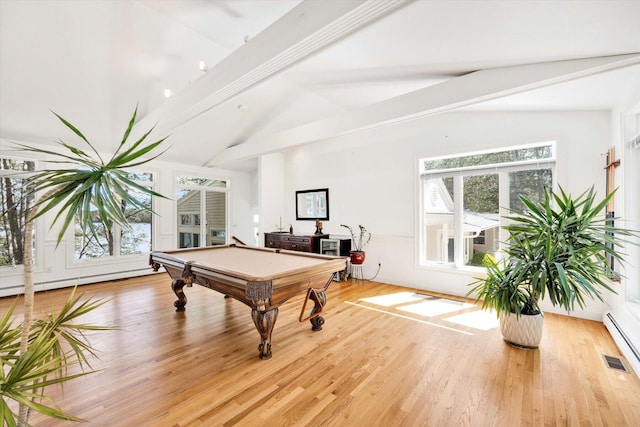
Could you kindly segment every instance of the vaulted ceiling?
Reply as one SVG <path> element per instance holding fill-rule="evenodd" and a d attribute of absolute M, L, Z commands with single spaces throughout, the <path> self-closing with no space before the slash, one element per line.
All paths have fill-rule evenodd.
<path fill-rule="evenodd" d="M 104 152 L 114 151 L 133 109 L 138 104 L 138 131 L 145 130 L 157 123 L 156 135 L 170 134 L 171 147 L 163 159 L 188 164 L 247 169 L 255 167 L 254 159 L 261 154 L 403 120 L 455 110 L 571 110 L 614 109 L 640 113 L 640 1 L 570 1 L 278 0 L 91 0 L 0 0 L 0 138 L 12 141 L 46 143 L 69 136 L 49 110 L 57 112 L 76 125 Z"/>

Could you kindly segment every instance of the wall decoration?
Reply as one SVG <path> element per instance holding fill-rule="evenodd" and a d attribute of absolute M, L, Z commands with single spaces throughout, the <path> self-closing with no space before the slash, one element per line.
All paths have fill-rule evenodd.
<path fill-rule="evenodd" d="M 328 187 L 324 189 L 304 190 L 296 191 L 296 220 L 329 220 L 329 192 Z"/>

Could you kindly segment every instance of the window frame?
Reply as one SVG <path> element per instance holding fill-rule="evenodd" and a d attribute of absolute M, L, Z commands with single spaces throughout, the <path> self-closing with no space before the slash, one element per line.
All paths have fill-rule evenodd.
<path fill-rule="evenodd" d="M 509 206 L 509 174 L 515 172 L 546 169 L 551 169 L 551 188 L 555 190 L 557 186 L 557 174 L 556 170 L 557 154 L 556 141 L 546 141 L 538 143 L 506 147 L 498 147 L 488 150 L 472 152 L 466 152 L 453 155 L 434 157 L 422 157 L 418 159 L 417 184 L 418 188 L 417 225 L 417 266 L 422 267 L 455 270 L 485 271 L 484 267 L 464 264 L 465 238 L 463 228 L 464 202 L 463 183 L 464 177 L 492 174 L 498 174 L 499 190 L 499 240 L 498 252 L 502 253 L 503 243 L 509 235 L 503 228 L 506 223 L 504 217 L 508 212 L 505 206 Z M 454 254 L 454 262 L 448 262 L 427 259 L 427 238 L 424 185 L 428 179 L 453 178 Z M 436 169 L 428 171 L 424 169 L 425 162 L 517 150 L 538 147 L 550 147 L 551 153 L 549 158 L 525 160 L 510 162 Z"/>
<path fill-rule="evenodd" d="M 230 194 L 231 180 L 227 178 L 200 175 L 187 172 L 176 172 L 174 175 L 174 185 L 175 183 L 173 210 L 175 217 L 173 228 L 175 234 L 174 241 L 175 249 L 183 249 L 182 244 L 181 234 L 191 234 L 191 240 L 195 240 L 195 234 L 197 234 L 198 246 L 189 246 L 194 248 L 199 247 L 207 247 L 207 240 L 214 238 L 210 234 L 210 230 L 208 229 L 206 208 L 207 204 L 207 193 L 223 193 L 225 203 L 224 210 L 225 214 L 224 225 L 224 244 L 228 244 L 229 240 L 230 203 Z M 178 204 L 180 200 L 178 192 L 183 191 L 199 191 L 199 213 L 191 209 L 184 212 L 178 213 Z M 182 224 L 182 215 L 190 215 L 191 224 Z M 207 181 L 213 183 L 220 182 L 225 184 L 221 186 L 211 185 L 206 185 Z M 198 228 L 198 234 L 187 228 Z M 191 180 L 191 182 L 181 183 L 181 180 Z M 180 227 L 185 227 L 181 231 Z"/>
<path fill-rule="evenodd" d="M 33 272 L 42 272 L 44 254 L 45 238 L 45 231 L 42 219 L 39 218 L 34 221 L 34 229 Z M 15 173 L 9 172 L 8 170 L 0 169 L 0 179 L 4 179 L 6 175 L 10 174 L 21 179 L 25 179 L 39 171 L 41 166 L 39 159 L 27 155 L 21 156 L 10 155 L 3 153 L 0 156 L 1 159 L 6 159 L 25 162 L 34 162 L 34 172 L 22 171 L 15 171 Z M 17 264 L 15 265 L 6 265 L 0 266 L 0 277 L 16 275 L 23 275 L 24 264 Z M 41 192 L 35 193 L 35 202 L 41 196 Z"/>

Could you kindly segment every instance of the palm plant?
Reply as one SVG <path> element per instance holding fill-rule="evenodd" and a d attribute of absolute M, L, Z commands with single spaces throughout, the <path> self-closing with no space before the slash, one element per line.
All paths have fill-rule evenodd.
<path fill-rule="evenodd" d="M 523 286 L 514 278 L 518 273 L 513 264 L 506 260 L 497 261 L 491 254 L 485 254 L 482 261 L 487 273 L 486 278 L 474 282 L 477 286 L 472 289 L 469 293 L 476 293 L 478 300 L 482 299 L 482 309 L 494 308 L 498 315 L 511 313 L 515 313 L 519 316 L 521 313 L 528 314 L 536 314 L 536 309 L 530 310 L 532 299 L 528 286 Z"/>
<path fill-rule="evenodd" d="M 11 320 L 17 300 L 13 304 L 0 320 L 0 359 L 2 366 L 0 373 L 1 391 L 3 398 L 0 402 L 0 417 L 6 426 L 27 425 L 28 415 L 16 417 L 5 398 L 15 401 L 29 410 L 33 410 L 54 418 L 71 421 L 82 421 L 77 418 L 64 412 L 45 396 L 45 388 L 55 384 L 61 384 L 72 379 L 91 373 L 91 370 L 73 374 L 68 374 L 68 368 L 77 364 L 91 368 L 87 355 L 95 355 L 95 351 L 90 345 L 85 334 L 89 331 L 97 331 L 111 329 L 106 327 L 72 323 L 79 317 L 108 302 L 104 300 L 88 300 L 80 302 L 81 295 L 75 296 L 75 288 L 59 313 L 49 313 L 45 319 L 36 319 L 28 333 L 21 324 L 12 328 Z M 27 333 L 29 343 L 26 352 L 20 352 L 20 342 L 22 333 Z"/>
<path fill-rule="evenodd" d="M 58 245 L 74 219 L 82 230 L 97 238 L 92 210 L 97 211 L 98 220 L 104 225 L 115 223 L 127 228 L 128 223 L 121 206 L 128 205 L 147 212 L 151 210 L 132 195 L 133 191 L 158 197 L 164 197 L 147 187 L 141 186 L 128 178 L 127 169 L 136 167 L 156 158 L 163 153 L 151 154 L 164 142 L 165 138 L 146 144 L 146 140 L 153 128 L 133 143 L 127 145 L 137 114 L 136 107 L 120 143 L 109 161 L 105 162 L 97 150 L 78 129 L 54 111 L 55 116 L 87 145 L 88 151 L 62 141 L 56 142 L 62 149 L 57 151 L 16 144 L 19 149 L 47 156 L 49 163 L 72 166 L 41 170 L 27 179 L 27 187 L 32 194 L 44 193 L 31 207 L 30 200 L 34 198 L 27 196 L 27 220 L 24 233 L 24 248 L 33 248 L 33 220 L 50 211 L 58 209 L 51 226 L 62 219 L 62 225 L 56 241 Z M 64 376 L 65 367 L 75 363 L 86 364 L 86 353 L 93 354 L 91 347 L 84 341 L 75 339 L 73 334 L 66 334 L 67 321 L 98 307 L 102 303 L 96 302 L 81 303 L 72 296 L 63 310 L 66 314 L 61 319 L 52 317 L 44 321 L 33 322 L 34 285 L 32 276 L 33 266 L 32 250 L 24 250 L 24 319 L 19 328 L 21 335 L 19 350 L 15 351 L 13 339 L 17 329 L 0 324 L 3 370 L 0 375 L 6 375 L 0 388 L 3 398 L 1 409 L 2 420 L 9 425 L 16 425 L 16 418 L 5 403 L 4 397 L 20 402 L 18 425 L 27 425 L 29 408 L 59 419 L 75 419 L 53 406 L 41 405 L 38 401 L 44 399 L 44 388 L 49 385 L 66 381 L 78 375 Z M 60 346 L 45 337 L 54 335 L 71 346 L 71 353 L 65 353 Z M 75 327 L 76 331 L 101 328 L 85 326 Z M 57 378 L 49 379 L 55 373 Z M 5 365 L 9 373 L 5 374 Z"/>
<path fill-rule="evenodd" d="M 545 199 L 539 205 L 521 196 L 526 211 L 510 210 L 511 214 L 505 218 L 512 222 L 505 228 L 509 234 L 505 250 L 506 260 L 499 262 L 485 255 L 484 263 L 487 269 L 487 276 L 473 283 L 474 287 L 469 293 L 475 293 L 483 302 L 483 308 L 492 307 L 499 313 L 532 314 L 539 313 L 539 301 L 547 296 L 551 303 L 562 307 L 568 312 L 574 310 L 576 304 L 581 308 L 585 308 L 585 297 L 602 300 L 602 290 L 614 291 L 608 282 L 613 276 L 609 260 L 616 260 L 622 264 L 625 260 L 624 254 L 618 250 L 624 244 L 629 242 L 628 237 L 638 237 L 637 232 L 613 226 L 602 214 L 613 193 L 596 203 L 596 191 L 592 187 L 575 198 L 560 188 L 559 193 L 545 191 Z"/>

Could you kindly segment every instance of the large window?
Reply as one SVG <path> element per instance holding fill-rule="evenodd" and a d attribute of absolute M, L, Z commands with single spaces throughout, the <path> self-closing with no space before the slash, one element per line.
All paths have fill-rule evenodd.
<path fill-rule="evenodd" d="M 187 176 L 179 176 L 177 180 L 178 188 L 176 200 L 177 234 L 178 239 L 177 244 L 179 248 L 222 245 L 227 242 L 226 212 L 227 208 L 227 182 L 223 180 L 216 180 Z"/>
<path fill-rule="evenodd" d="M 0 199 L 2 215 L 2 220 L 0 224 L 0 266 L 13 266 L 23 264 L 25 250 L 24 245 L 24 236 L 27 213 L 27 201 L 31 207 L 34 203 L 33 196 L 27 196 L 27 190 L 25 180 L 29 173 L 35 171 L 35 163 L 31 161 L 4 158 L 0 158 Z"/>
<path fill-rule="evenodd" d="M 152 234 L 153 216 L 150 211 L 142 210 L 122 203 L 121 208 L 131 227 L 124 228 L 115 223 L 103 224 L 94 208 L 91 213 L 95 219 L 94 226 L 97 233 L 97 239 L 89 233 L 84 232 L 76 222 L 75 231 L 75 259 L 88 259 L 112 256 L 120 256 L 145 253 L 151 252 L 152 246 Z M 128 178 L 145 187 L 153 187 L 152 173 L 130 172 Z M 132 196 L 149 209 L 152 208 L 152 196 L 130 189 Z"/>
<path fill-rule="evenodd" d="M 521 147 L 486 153 L 474 153 L 451 157 L 420 159 L 420 260 L 422 264 L 438 264 L 458 267 L 482 265 L 482 258 L 486 252 L 500 258 L 501 243 L 506 237 L 501 231 L 507 209 L 523 209 L 519 196 L 523 195 L 531 200 L 538 201 L 544 197 L 544 188 L 553 188 L 553 173 L 555 162 L 555 152 L 553 142 L 531 146 Z"/>

